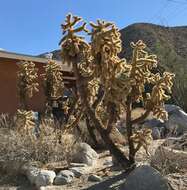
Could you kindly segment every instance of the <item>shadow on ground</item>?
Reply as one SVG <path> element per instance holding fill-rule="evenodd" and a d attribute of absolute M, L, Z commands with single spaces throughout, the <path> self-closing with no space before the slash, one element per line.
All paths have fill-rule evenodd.
<path fill-rule="evenodd" d="M 31 185 L 26 177 L 22 175 L 9 175 L 5 173 L 0 173 L 0 190 L 36 190 L 36 188 L 32 186 Z"/>
<path fill-rule="evenodd" d="M 113 176 L 103 181 L 93 185 L 87 188 L 83 188 L 82 190 L 119 190 L 123 187 L 122 186 L 125 182 L 126 178 L 128 174 L 127 172 L 124 172 L 115 176 Z"/>

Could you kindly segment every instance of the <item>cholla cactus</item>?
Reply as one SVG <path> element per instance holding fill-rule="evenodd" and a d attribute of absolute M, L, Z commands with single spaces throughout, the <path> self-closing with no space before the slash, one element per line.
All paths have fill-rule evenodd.
<path fill-rule="evenodd" d="M 137 152 L 142 146 L 146 152 L 147 155 L 149 155 L 148 148 L 148 144 L 149 146 L 152 140 L 153 140 L 151 134 L 152 134 L 152 130 L 150 129 L 144 128 L 144 129 L 136 131 L 131 137 L 131 141 L 132 140 L 135 145 L 136 143 L 135 152 Z"/>
<path fill-rule="evenodd" d="M 159 119 L 162 121 L 166 120 L 168 119 L 168 115 L 164 108 L 164 102 L 170 99 L 170 96 L 166 94 L 166 92 L 171 93 L 171 88 L 173 84 L 172 80 L 174 76 L 174 74 L 166 72 L 165 71 L 162 77 L 158 74 L 155 75 L 150 79 L 152 84 L 154 84 L 151 94 L 147 93 L 147 97 L 146 108 L 149 109 L 152 107 L 153 115 L 154 115 Z M 155 106 L 152 106 L 153 105 Z"/>
<path fill-rule="evenodd" d="M 33 135 L 33 130 L 35 126 L 34 119 L 34 113 L 32 111 L 20 110 L 18 109 L 15 115 L 15 121 L 16 127 L 18 131 L 19 132 L 24 134 L 25 131 L 28 134 L 30 134 L 31 131 Z"/>
<path fill-rule="evenodd" d="M 70 14 L 68 14 L 66 18 L 65 24 L 62 24 L 63 34 L 68 34 L 64 37 L 63 37 L 60 43 L 63 50 L 62 53 L 62 58 L 64 63 L 72 64 L 72 58 L 76 56 L 77 54 L 87 52 L 89 48 L 89 45 L 85 42 L 83 37 L 77 36 L 76 33 L 83 31 L 88 32 L 86 28 L 85 29 L 86 23 L 83 23 L 82 26 L 78 27 L 75 29 L 74 30 L 74 26 L 82 20 L 82 18 L 77 16 L 73 16 Z"/>
<path fill-rule="evenodd" d="M 45 67 L 45 74 L 43 74 L 44 80 L 44 88 L 45 94 L 47 98 L 47 102 L 50 106 L 52 100 L 55 100 L 63 96 L 64 89 L 63 76 L 61 65 L 60 65 L 55 62 L 51 60 L 50 60 Z"/>
<path fill-rule="evenodd" d="M 152 73 L 153 69 L 157 67 L 157 57 L 154 55 L 146 52 L 146 45 L 140 40 L 134 44 L 132 41 L 131 46 L 133 50 L 132 58 L 130 62 L 120 58 L 118 56 L 122 48 L 119 29 L 112 23 L 98 20 L 96 24 L 90 23 L 92 29 L 89 33 L 85 28 L 86 24 L 84 21 L 79 28 L 74 29 L 75 25 L 82 21 L 80 17 L 69 15 L 66 18 L 66 22 L 62 26 L 64 36 L 61 41 L 63 63 L 64 62 L 72 65 L 76 80 L 77 89 L 80 102 L 80 106 L 83 111 L 76 118 L 80 118 L 87 115 L 94 127 L 99 131 L 101 136 L 104 140 L 112 153 L 120 163 L 127 163 L 123 165 L 126 166 L 133 165 L 135 161 L 134 158 L 136 153 L 142 145 L 148 154 L 147 148 L 151 140 L 151 131 L 146 129 L 142 131 L 137 131 L 133 129 L 133 125 L 143 120 L 152 112 L 155 117 L 162 120 L 167 119 L 167 114 L 164 109 L 164 101 L 168 100 L 169 97 L 168 93 L 171 93 L 172 81 L 174 74 L 168 73 L 164 73 L 163 76 Z M 115 123 L 124 109 L 126 113 L 126 122 L 129 150 L 129 156 L 127 160 L 126 156 L 116 147 L 110 133 L 116 132 L 115 127 Z M 145 109 L 145 112 L 139 117 L 133 120 L 131 116 L 132 108 L 137 102 L 141 102 Z M 78 32 L 85 32 L 91 35 L 91 42 L 89 43 L 84 40 L 84 38 L 77 35 Z M 153 87 L 150 93 L 145 93 L 145 85 L 151 84 Z"/>
<path fill-rule="evenodd" d="M 38 69 L 36 67 L 35 69 L 35 64 L 33 62 L 29 62 L 26 61 L 22 62 L 21 62 L 17 65 L 19 66 L 19 70 L 17 74 L 18 79 L 17 83 L 19 99 L 20 99 L 20 103 L 22 108 L 25 109 L 27 108 L 27 104 L 26 102 L 28 97 L 30 98 L 33 96 L 34 92 L 38 92 L 38 87 L 39 85 L 37 81 L 38 76 L 37 73 Z"/>

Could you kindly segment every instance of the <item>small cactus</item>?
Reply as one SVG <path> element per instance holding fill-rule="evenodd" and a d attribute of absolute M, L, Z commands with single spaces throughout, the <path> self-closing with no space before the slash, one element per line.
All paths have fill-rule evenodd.
<path fill-rule="evenodd" d="M 18 67 L 19 67 L 19 71 L 17 73 L 17 83 L 18 93 L 20 101 L 21 107 L 23 109 L 27 109 L 27 98 L 31 98 L 33 96 L 34 92 L 38 92 L 39 91 L 38 88 L 39 85 L 37 81 L 38 76 L 37 73 L 38 69 L 36 67 L 35 69 L 35 64 L 33 62 L 21 61 L 23 62 L 19 62 Z"/>
<path fill-rule="evenodd" d="M 45 70 L 45 74 L 42 75 L 44 79 L 44 91 L 47 99 L 47 103 L 50 107 L 51 105 L 53 100 L 57 100 L 59 98 L 63 96 L 64 89 L 63 76 L 61 65 L 60 65 L 55 62 L 51 60 L 50 59 L 46 66 L 44 66 Z"/>
<path fill-rule="evenodd" d="M 148 148 L 148 144 L 149 146 L 152 140 L 153 140 L 152 137 L 152 130 L 150 129 L 144 128 L 144 129 L 136 131 L 137 132 L 133 132 L 135 133 L 130 137 L 134 144 L 136 144 L 136 145 L 135 151 L 137 152 L 142 146 L 146 152 L 147 155 L 149 155 Z"/>

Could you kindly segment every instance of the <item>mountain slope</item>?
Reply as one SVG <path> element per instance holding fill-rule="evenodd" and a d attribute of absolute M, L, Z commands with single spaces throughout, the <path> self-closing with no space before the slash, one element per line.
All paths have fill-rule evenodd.
<path fill-rule="evenodd" d="M 187 93 L 187 26 L 175 27 L 166 27 L 152 24 L 142 23 L 137 23 L 128 26 L 121 30 L 122 47 L 123 47 L 122 51 L 120 54 L 121 57 L 125 57 L 128 61 L 130 59 L 132 52 L 130 45 L 131 41 L 135 42 L 141 39 L 147 44 L 147 49 L 158 56 L 159 63 L 159 67 L 162 71 L 166 69 L 176 74 L 176 78 L 174 88 L 174 94 L 173 98 L 175 99 L 175 103 L 179 105 L 187 111 L 187 99 L 186 101 Z M 56 50 L 52 52 L 54 59 L 61 59 L 60 50 Z M 42 56 L 44 55 L 39 55 Z"/>
<path fill-rule="evenodd" d="M 187 98 L 186 100 L 187 94 L 187 26 L 177 27 L 166 27 L 157 25 L 142 23 L 137 23 L 139 24 L 134 24 L 127 27 L 121 30 L 121 36 L 123 49 L 120 55 L 121 57 L 125 57 L 128 61 L 132 53 L 130 46 L 130 42 L 133 41 L 135 42 L 141 39 L 147 44 L 147 49 L 158 56 L 159 64 L 159 70 L 163 71 L 166 70 L 172 72 L 176 74 L 174 86 L 173 91 L 173 98 L 174 102 L 180 106 L 187 112 Z"/>

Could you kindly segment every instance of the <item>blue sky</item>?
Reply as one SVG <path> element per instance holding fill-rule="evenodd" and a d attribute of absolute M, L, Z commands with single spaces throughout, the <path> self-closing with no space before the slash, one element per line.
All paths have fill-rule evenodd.
<path fill-rule="evenodd" d="M 58 43 L 61 37 L 61 30 L 60 25 L 65 18 L 65 15 L 70 12 L 83 17 L 87 21 L 94 21 L 99 18 L 115 22 L 119 28 L 123 28 L 133 23 L 142 22 L 146 22 L 170 26 L 174 26 L 187 25 L 187 0 L 0 0 L 0 47 L 8 51 L 27 54 L 36 55 L 56 49 L 58 49 Z"/>

